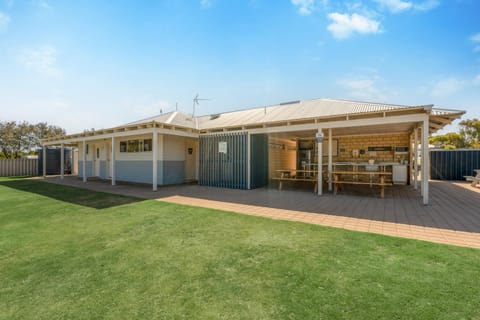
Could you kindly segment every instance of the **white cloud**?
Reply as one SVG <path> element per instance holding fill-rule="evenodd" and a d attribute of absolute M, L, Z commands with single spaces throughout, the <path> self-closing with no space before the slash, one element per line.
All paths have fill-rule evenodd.
<path fill-rule="evenodd" d="M 399 0 L 374 0 L 378 3 L 383 7 L 385 7 L 390 11 L 393 13 L 399 13 L 406 10 L 411 9 L 413 6 L 412 2 L 405 1 Z"/>
<path fill-rule="evenodd" d="M 473 79 L 472 84 L 476 86 L 480 86 L 480 74 L 478 75 Z"/>
<path fill-rule="evenodd" d="M 480 86 L 480 74 L 479 74 L 472 78 L 461 78 L 451 77 L 439 80 L 438 82 L 434 83 L 432 87 L 430 92 L 431 96 L 439 98 L 444 98 L 458 93 L 464 90 L 478 90 L 474 87 Z"/>
<path fill-rule="evenodd" d="M 475 43 L 480 43 L 480 32 L 470 37 L 470 40 Z"/>
<path fill-rule="evenodd" d="M 314 0 L 291 0 L 291 1 L 293 5 L 298 7 L 298 10 L 299 14 L 303 15 L 307 15 L 311 14 L 314 8 Z"/>
<path fill-rule="evenodd" d="M 37 49 L 26 49 L 21 52 L 18 58 L 18 60 L 22 65 L 28 69 L 39 73 L 45 76 L 52 77 L 63 77 L 63 72 L 56 65 L 58 55 L 57 50 L 53 47 L 49 46 L 45 46 Z"/>
<path fill-rule="evenodd" d="M 480 52 L 480 32 L 476 34 L 475 34 L 470 37 L 470 41 L 473 42 L 474 45 L 473 52 L 478 53 L 476 52 Z"/>
<path fill-rule="evenodd" d="M 468 81 L 464 80 L 460 80 L 456 78 L 453 77 L 449 78 L 443 79 L 434 84 L 430 94 L 434 97 L 445 97 L 450 96 L 460 91 L 467 85 L 468 85 Z"/>
<path fill-rule="evenodd" d="M 345 39 L 350 37 L 354 33 L 359 33 L 363 34 L 372 33 L 380 33 L 380 22 L 355 13 L 351 15 L 347 14 L 331 13 L 327 16 L 333 21 L 327 28 L 332 34 L 335 38 L 340 39 Z"/>
<path fill-rule="evenodd" d="M 45 0 L 36 0 L 32 3 L 36 6 L 42 9 L 48 10 L 52 9 L 51 5 Z"/>
<path fill-rule="evenodd" d="M 417 11 L 429 11 L 435 8 L 440 4 L 439 0 L 428 0 L 420 3 L 413 4 L 413 9 L 415 9 Z"/>
<path fill-rule="evenodd" d="M 392 95 L 384 88 L 382 86 L 381 82 L 383 82 L 381 78 L 372 74 L 371 76 L 354 77 L 350 77 L 336 81 L 339 85 L 347 90 L 345 95 L 351 98 L 366 101 L 387 101 Z"/>
<path fill-rule="evenodd" d="M 7 15 L 1 12 L 0 13 L 0 33 L 5 32 L 7 29 L 10 21 L 10 17 Z"/>
<path fill-rule="evenodd" d="M 427 11 L 431 10 L 435 8 L 440 4 L 438 0 L 428 0 L 421 2 L 416 3 L 412 1 L 396 0 L 373 0 L 378 3 L 379 3 L 381 7 L 386 8 L 393 14 L 404 12 L 408 10 L 423 11 Z"/>

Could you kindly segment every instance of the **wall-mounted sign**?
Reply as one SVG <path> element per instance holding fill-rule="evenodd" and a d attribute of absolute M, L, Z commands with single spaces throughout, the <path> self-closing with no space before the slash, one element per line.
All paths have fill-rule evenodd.
<path fill-rule="evenodd" d="M 226 155 L 227 151 L 227 143 L 226 141 L 222 141 L 218 143 L 218 152 L 221 153 L 225 153 Z"/>
<path fill-rule="evenodd" d="M 368 147 L 368 151 L 392 151 L 392 147 L 390 146 L 377 146 L 373 147 Z"/>
<path fill-rule="evenodd" d="M 193 154 L 193 148 L 188 148 L 188 154 L 191 155 Z"/>

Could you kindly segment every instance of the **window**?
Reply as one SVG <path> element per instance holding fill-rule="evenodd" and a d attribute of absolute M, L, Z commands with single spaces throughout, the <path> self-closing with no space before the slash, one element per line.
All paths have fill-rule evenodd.
<path fill-rule="evenodd" d="M 152 139 L 147 139 L 143 140 L 143 151 L 145 152 L 152 151 Z"/>
<path fill-rule="evenodd" d="M 152 139 L 134 139 L 136 140 L 121 141 L 120 144 L 120 152 L 136 153 L 137 152 L 147 152 L 152 151 Z"/>
<path fill-rule="evenodd" d="M 129 150 L 126 152 L 138 152 L 139 150 L 139 140 L 128 140 L 127 150 Z"/>
<path fill-rule="evenodd" d="M 127 152 L 127 142 L 125 141 L 121 141 L 120 144 L 120 152 Z"/>

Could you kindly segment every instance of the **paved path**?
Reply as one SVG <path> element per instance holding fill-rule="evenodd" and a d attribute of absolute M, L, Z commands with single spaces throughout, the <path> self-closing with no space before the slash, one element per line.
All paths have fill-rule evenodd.
<path fill-rule="evenodd" d="M 362 194 L 362 192 L 370 192 L 367 187 L 360 190 L 351 190 L 336 196 L 329 194 L 319 197 L 310 192 L 304 192 L 263 188 L 254 190 L 239 190 L 187 185 L 160 187 L 157 192 L 152 192 L 149 186 L 122 184 L 113 187 L 104 181 L 89 181 L 85 183 L 75 177 L 66 177 L 63 181 L 56 177 L 49 177 L 46 181 L 106 192 L 127 195 L 148 199 L 154 199 L 179 204 L 204 207 L 278 219 L 296 221 L 346 229 L 428 241 L 475 248 L 480 248 L 480 188 L 471 187 L 468 183 L 431 181 L 431 205 L 423 207 L 420 193 L 409 186 L 389 188 L 383 200 L 371 194 Z"/>

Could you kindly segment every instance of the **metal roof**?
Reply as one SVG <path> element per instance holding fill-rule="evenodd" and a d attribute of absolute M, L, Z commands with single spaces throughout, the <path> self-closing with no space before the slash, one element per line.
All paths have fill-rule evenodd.
<path fill-rule="evenodd" d="M 317 118 L 325 118 L 346 115 L 381 112 L 385 112 L 395 110 L 406 110 L 414 108 L 431 108 L 431 105 L 421 106 L 411 106 L 363 102 L 343 100 L 325 99 L 317 99 L 313 100 L 295 101 L 291 103 L 281 104 L 218 114 L 213 116 L 202 116 L 198 117 L 198 129 L 209 129 L 259 124 Z"/>
<path fill-rule="evenodd" d="M 129 123 L 124 126 L 136 125 L 145 123 L 154 122 L 166 124 L 173 126 L 188 128 L 196 128 L 196 123 L 195 119 L 190 115 L 181 112 L 176 111 L 162 114 L 144 119 Z"/>
<path fill-rule="evenodd" d="M 378 113 L 430 113 L 430 132 L 434 132 L 462 116 L 466 111 L 433 108 L 433 105 L 426 105 L 412 106 L 367 102 L 332 99 L 314 99 L 312 100 L 294 101 L 280 104 L 235 111 L 195 117 L 191 115 L 176 111 L 158 115 L 119 126 L 113 128 L 46 139 L 44 141 L 53 141 L 58 139 L 70 137 L 75 138 L 125 130 L 132 130 L 160 125 L 175 130 L 187 130 L 191 132 L 203 132 L 229 130 L 259 126 L 280 126 L 296 122 L 307 122 L 326 121 L 340 117 L 370 117 L 378 117 Z"/>

